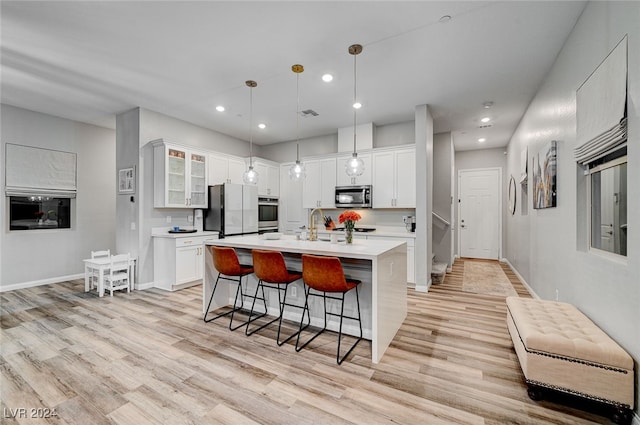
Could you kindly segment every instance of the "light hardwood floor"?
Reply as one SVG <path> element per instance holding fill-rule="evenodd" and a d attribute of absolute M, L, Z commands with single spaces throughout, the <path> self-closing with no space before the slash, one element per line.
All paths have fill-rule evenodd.
<path fill-rule="evenodd" d="M 609 423 L 607 417 L 549 401 L 533 402 L 527 396 L 524 380 L 506 326 L 505 298 L 461 292 L 463 260 L 458 260 L 442 284 L 432 286 L 427 294 L 409 290 L 409 311 L 407 319 L 379 364 L 371 364 L 369 341 L 363 341 L 340 367 L 335 362 L 336 334 L 323 335 L 298 354 L 292 342 L 278 348 L 270 327 L 247 338 L 242 330 L 229 332 L 227 317 L 207 324 L 201 320 L 202 298 L 200 286 L 172 293 L 159 290 L 133 291 L 99 299 L 95 293 L 85 293 L 82 280 L 1 293 L 2 356 L 0 360 L 2 423 L 109 424 L 335 424 L 346 423 L 369 424 L 572 424 Z M 517 278 L 504 264 L 503 268 L 520 296 L 530 296 Z M 55 409 L 56 417 L 24 420 L 17 408 L 26 408 L 26 416 L 51 413 L 40 409 Z"/>

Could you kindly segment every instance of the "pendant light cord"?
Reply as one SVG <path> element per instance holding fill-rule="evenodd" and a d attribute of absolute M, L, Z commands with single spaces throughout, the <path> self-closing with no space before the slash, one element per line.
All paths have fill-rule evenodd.
<path fill-rule="evenodd" d="M 300 111 L 299 102 L 299 79 L 300 73 L 296 73 L 296 90 L 297 96 L 296 117 L 296 140 L 297 146 L 296 163 L 299 163 L 299 109 Z"/>
<path fill-rule="evenodd" d="M 357 60 L 357 54 L 354 54 L 354 102 L 352 106 L 354 111 L 353 126 L 353 141 L 354 149 L 353 153 L 356 154 L 356 121 L 357 109 L 355 105 L 357 101 L 357 64 L 356 66 Z"/>
<path fill-rule="evenodd" d="M 250 167 L 252 167 L 252 143 L 253 123 L 252 119 L 253 109 L 253 87 L 250 86 Z"/>

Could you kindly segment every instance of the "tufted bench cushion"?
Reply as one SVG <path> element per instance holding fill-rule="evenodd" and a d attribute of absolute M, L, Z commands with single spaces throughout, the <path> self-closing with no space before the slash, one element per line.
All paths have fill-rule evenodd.
<path fill-rule="evenodd" d="M 528 383 L 567 392 L 628 409 L 633 408 L 634 398 L 634 363 L 632 358 L 614 341 L 573 305 L 565 303 L 516 297 L 508 297 L 506 301 L 508 309 L 507 320 L 510 334 L 523 372 Z"/>

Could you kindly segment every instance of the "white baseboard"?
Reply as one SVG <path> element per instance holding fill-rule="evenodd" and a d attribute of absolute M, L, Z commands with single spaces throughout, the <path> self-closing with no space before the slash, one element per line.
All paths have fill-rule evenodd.
<path fill-rule="evenodd" d="M 522 276 L 509 261 L 508 259 L 504 258 L 500 262 L 505 262 L 519 279 L 533 298 L 537 299 L 541 299 L 540 298 L 530 286 Z"/>
<path fill-rule="evenodd" d="M 154 282 L 141 283 L 137 283 L 137 281 L 134 286 L 136 290 L 142 290 L 154 288 Z"/>
<path fill-rule="evenodd" d="M 84 272 L 79 274 L 62 276 L 44 279 L 13 284 L 0 286 L 0 292 L 12 291 L 13 290 L 22 289 L 39 286 L 50 284 L 59 283 L 71 280 L 84 279 Z"/>

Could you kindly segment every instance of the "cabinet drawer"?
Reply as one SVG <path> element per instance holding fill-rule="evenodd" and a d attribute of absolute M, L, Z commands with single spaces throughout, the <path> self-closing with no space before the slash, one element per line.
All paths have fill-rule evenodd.
<path fill-rule="evenodd" d="M 210 239 L 210 237 L 206 237 L 202 236 L 200 237 L 186 237 L 176 238 L 176 248 L 192 246 L 195 246 L 204 245 L 206 239 Z"/>

